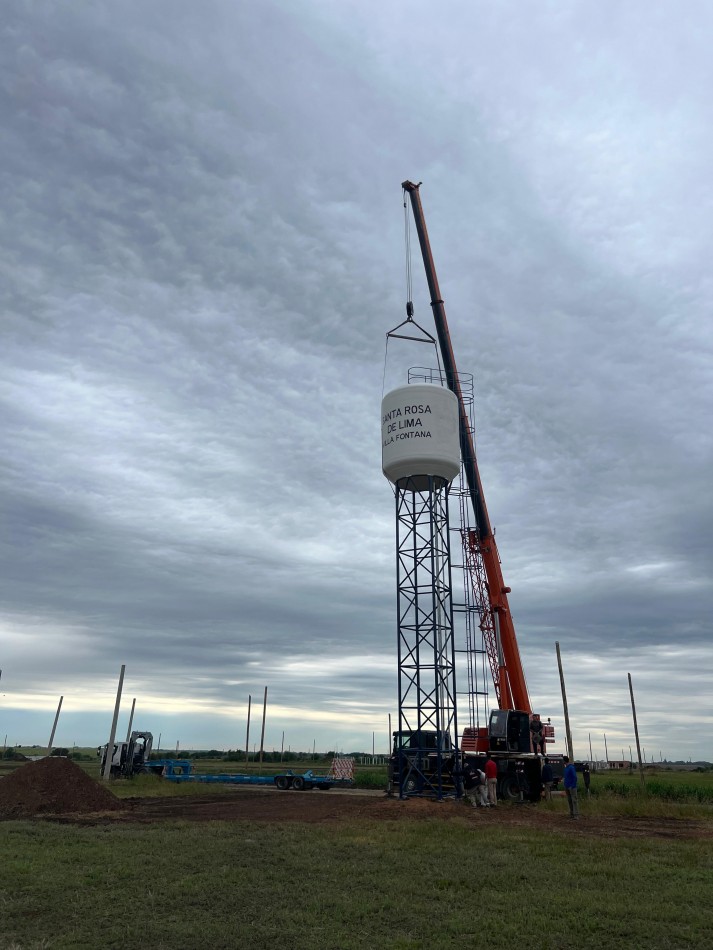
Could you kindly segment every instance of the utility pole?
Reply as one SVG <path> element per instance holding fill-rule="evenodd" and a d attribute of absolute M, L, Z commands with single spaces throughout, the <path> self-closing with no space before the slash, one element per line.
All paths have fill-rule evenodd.
<path fill-rule="evenodd" d="M 128 743 L 130 739 L 131 735 L 131 731 L 133 722 L 135 706 L 136 702 L 136 698 L 133 698 L 126 738 L 126 742 Z"/>
<path fill-rule="evenodd" d="M 265 685 L 264 692 L 263 714 L 262 721 L 261 741 L 260 748 L 260 775 L 262 772 L 263 757 L 264 737 L 265 731 L 266 709 L 268 687 Z"/>
<path fill-rule="evenodd" d="M 251 705 L 251 695 L 249 695 L 248 707 L 247 722 L 246 742 L 245 761 L 247 766 L 249 759 L 249 741 L 250 727 Z"/>
<path fill-rule="evenodd" d="M 572 762 L 574 758 L 571 733 L 565 685 L 559 642 L 556 642 L 556 650 L 561 688 L 565 721 L 567 753 Z"/>
<path fill-rule="evenodd" d="M 645 781 L 642 763 L 637 720 L 631 674 L 627 673 L 631 700 L 631 701 L 637 751 L 642 789 L 645 789 Z"/>
<path fill-rule="evenodd" d="M 594 763 L 592 751 L 591 737 L 591 733 L 589 733 L 588 736 L 589 740 L 590 762 L 593 767 Z"/>
<path fill-rule="evenodd" d="M 606 736 L 606 734 L 604 734 L 605 753 L 607 764 L 607 768 L 609 764 L 608 750 Z"/>
<path fill-rule="evenodd" d="M 50 737 L 47 750 L 47 755 L 50 756 L 52 751 L 54 738 L 57 725 L 63 700 L 63 696 L 60 696 L 59 702 Z"/>
<path fill-rule="evenodd" d="M 280 758 L 280 762 L 281 764 L 283 760 L 284 748 L 284 729 L 282 732 L 281 754 Z"/>
<path fill-rule="evenodd" d="M 111 773 L 111 768 L 113 757 L 113 750 L 116 737 L 116 731 L 121 701 L 121 697 L 125 670 L 125 666 L 123 663 L 121 668 L 111 729 L 109 741 L 107 745 L 104 767 L 103 778 L 109 780 Z"/>

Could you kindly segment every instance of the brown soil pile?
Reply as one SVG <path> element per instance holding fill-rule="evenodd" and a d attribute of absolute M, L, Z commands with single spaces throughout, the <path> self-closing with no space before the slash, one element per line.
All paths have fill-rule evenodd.
<path fill-rule="evenodd" d="M 47 757 L 20 767 L 0 781 L 0 818 L 28 817 L 39 814 L 83 813 L 117 810 L 123 806 L 112 793 L 89 777 L 81 768 L 69 759 L 57 757 Z"/>

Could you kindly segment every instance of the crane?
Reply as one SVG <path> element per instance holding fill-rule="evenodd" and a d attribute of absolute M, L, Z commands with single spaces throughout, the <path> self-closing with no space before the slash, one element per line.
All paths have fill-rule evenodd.
<path fill-rule="evenodd" d="M 441 355 L 447 384 L 458 400 L 461 455 L 476 528 L 464 530 L 463 543 L 466 566 L 475 589 L 476 599 L 487 608 L 481 612 L 480 625 L 499 707 L 503 710 L 518 710 L 532 716 L 531 705 L 508 599 L 511 588 L 505 585 L 498 549 L 485 502 L 469 420 L 460 384 L 443 301 L 440 291 L 420 197 L 420 184 L 404 180 L 402 187 L 409 197 L 422 255 Z"/>

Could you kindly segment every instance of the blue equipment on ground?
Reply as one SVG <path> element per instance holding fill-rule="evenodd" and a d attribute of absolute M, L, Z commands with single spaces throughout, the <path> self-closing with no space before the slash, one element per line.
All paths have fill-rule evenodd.
<path fill-rule="evenodd" d="M 187 760 L 161 760 L 163 778 L 177 783 L 186 782 L 273 786 L 281 790 L 301 790 L 320 789 L 325 790 L 335 787 L 352 787 L 354 783 L 350 780 L 335 778 L 329 775 L 317 775 L 311 770 L 297 774 L 291 770 L 271 775 L 237 774 L 222 773 L 214 774 L 194 774 L 192 763 Z"/>

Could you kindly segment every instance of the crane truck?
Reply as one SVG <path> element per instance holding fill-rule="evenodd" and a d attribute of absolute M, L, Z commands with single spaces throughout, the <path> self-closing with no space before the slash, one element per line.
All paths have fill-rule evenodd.
<path fill-rule="evenodd" d="M 533 713 L 508 600 L 511 590 L 504 581 L 498 549 L 486 506 L 466 405 L 462 391 L 424 216 L 418 184 L 406 180 L 401 187 L 409 197 L 427 279 L 438 342 L 447 384 L 458 400 L 461 460 L 474 521 L 474 527 L 461 526 L 464 561 L 476 603 L 481 605 L 480 626 L 499 707 L 491 711 L 488 727 L 464 729 L 460 744 L 460 755 L 451 757 L 452 772 L 450 783 L 457 790 L 463 756 L 472 756 L 481 762 L 489 752 L 498 766 L 498 792 L 501 798 L 520 800 L 524 774 L 528 799 L 539 800 L 541 792 L 541 770 L 544 741 L 553 741 L 554 731 L 551 726 L 543 724 L 543 746 L 536 752 L 531 739 L 531 722 L 540 718 Z M 410 777 L 428 770 L 430 757 L 436 762 L 435 752 L 429 755 L 429 747 L 453 748 L 452 739 L 446 736 L 400 733 L 396 732 L 390 762 L 390 783 L 408 794 Z M 410 318 L 414 308 L 409 300 L 406 308 Z"/>

